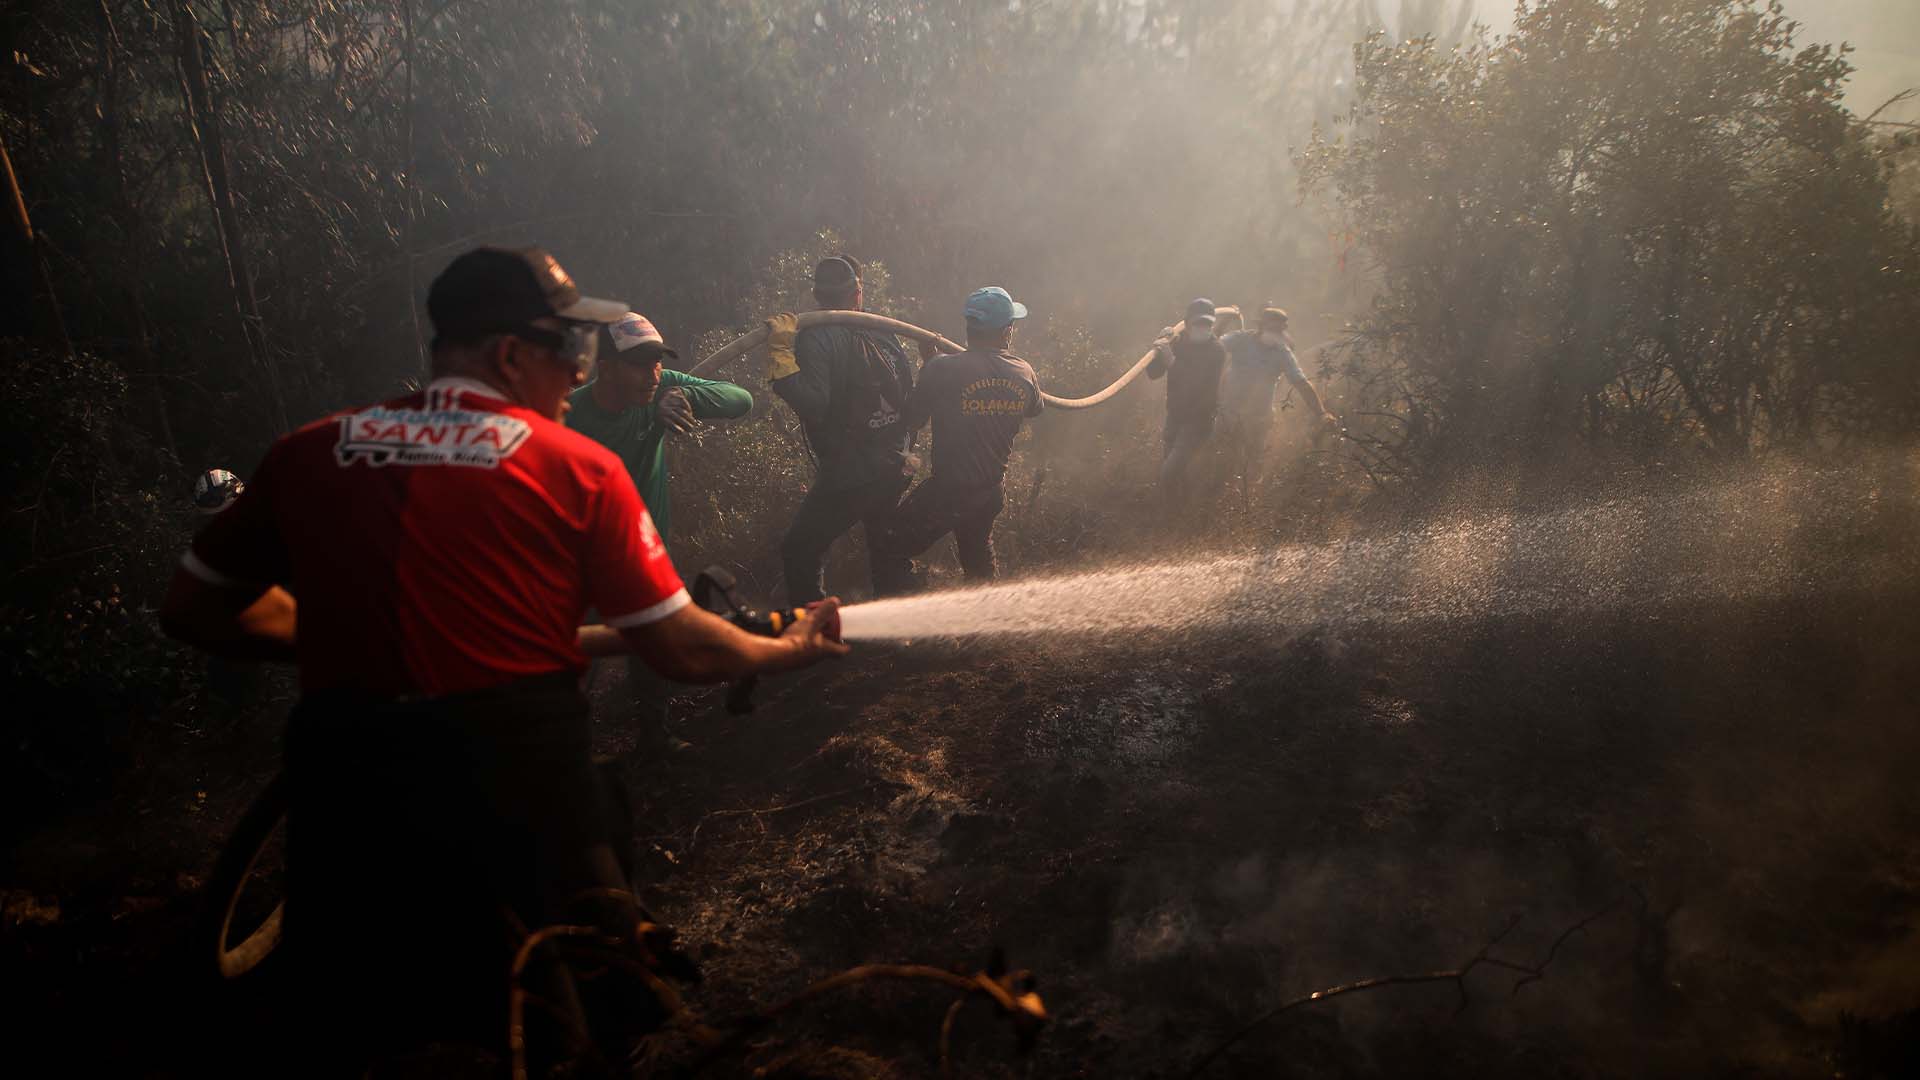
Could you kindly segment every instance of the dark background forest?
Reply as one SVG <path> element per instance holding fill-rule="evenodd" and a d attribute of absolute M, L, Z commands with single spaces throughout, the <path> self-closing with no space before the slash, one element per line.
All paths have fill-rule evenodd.
<path fill-rule="evenodd" d="M 1357 0 L 830 0 L 12 0 L 1 11 L 0 130 L 16 186 L 5 249 L 3 544 L 0 811 L 9 840 L 103 794 L 163 746 L 192 750 L 233 718 L 206 666 L 160 636 L 152 610 L 198 519 L 187 494 L 202 469 L 250 470 L 272 438 L 336 407 L 395 394 L 424 372 L 426 285 L 455 254 L 479 243 L 545 245 L 590 293 L 623 299 L 653 319 L 690 362 L 777 311 L 807 308 L 807 269 L 830 249 L 871 261 L 870 307 L 956 336 L 960 296 L 984 282 L 1005 285 L 1035 312 L 1016 345 L 1054 394 L 1089 394 L 1121 372 L 1191 296 L 1292 311 L 1295 342 L 1350 434 L 1322 445 L 1285 420 L 1279 465 L 1264 484 L 1226 485 L 1208 535 L 1167 537 L 1138 520 L 1157 456 L 1157 388 L 1090 413 L 1043 417 L 1015 459 L 1002 556 L 1011 574 L 1149 554 L 1337 536 L 1380 506 L 1416 503 L 1489 468 L 1545 481 L 1770 460 L 1833 461 L 1908 445 L 1920 421 L 1920 136 L 1909 109 L 1848 101 L 1849 50 L 1805 39 L 1779 6 L 1740 0 L 1547 0 L 1521 5 L 1509 36 L 1476 30 L 1467 3 Z M 797 431 L 747 358 L 726 373 L 756 393 L 753 417 L 672 447 L 679 564 L 729 563 L 761 597 L 777 592 L 775 544 L 809 470 Z"/>
<path fill-rule="evenodd" d="M 70 1 L 8 4 L 3 133 L 33 233 L 8 237 L 5 637 L 11 698 L 75 700 L 88 718 L 46 730 L 15 712 L 9 768 L 46 781 L 89 771 L 60 744 L 197 692 L 151 624 L 154 591 L 193 525 L 185 491 L 205 467 L 246 473 L 272 437 L 333 407 L 389 395 L 422 372 L 424 287 L 453 254 L 479 243 L 543 243 L 591 290 L 629 300 L 693 357 L 775 309 L 801 307 L 810 258 L 840 246 L 880 263 L 875 307 L 954 334 L 956 297 L 983 280 L 1009 285 L 1041 316 L 1021 344 L 1056 394 L 1096 390 L 1191 294 L 1292 309 L 1298 344 L 1340 339 L 1317 358 L 1349 423 L 1372 436 L 1341 480 L 1368 491 L 1453 462 L 1752 454 L 1904 436 L 1920 421 L 1919 163 L 1913 126 L 1847 108 L 1845 47 L 1798 41 L 1779 10 L 1730 0 L 1558 0 L 1525 8 L 1500 42 L 1474 31 L 1468 4 L 1166 0 L 1135 3 L 421 2 Z M 766 567 L 769 534 L 805 481 L 799 444 L 744 362 L 732 374 L 763 391 L 755 420 L 679 453 L 686 558 Z M 1139 400 L 1106 414 L 1052 420 L 1031 454 L 1087 481 L 1078 506 L 1019 531 L 1021 548 L 1055 547 L 1150 448 Z"/>

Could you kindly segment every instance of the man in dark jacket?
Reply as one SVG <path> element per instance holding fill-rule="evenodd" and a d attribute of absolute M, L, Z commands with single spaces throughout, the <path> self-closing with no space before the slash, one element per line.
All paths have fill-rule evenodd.
<path fill-rule="evenodd" d="M 876 542 L 876 589 L 886 594 L 912 589 L 911 558 L 952 532 L 968 583 L 991 581 L 996 571 L 991 539 L 992 528 L 1003 507 L 1003 481 L 1013 444 L 1028 418 L 1038 415 L 1044 403 L 1031 365 L 1008 352 L 1016 321 L 1027 316 L 1027 309 L 998 286 L 973 291 L 964 305 L 968 350 L 929 359 L 907 404 L 905 426 L 912 433 L 931 419 L 933 471 L 906 499 Z"/>
<path fill-rule="evenodd" d="M 1218 406 L 1221 375 L 1226 362 L 1226 351 L 1214 334 L 1215 314 L 1213 302 L 1201 297 L 1190 302 L 1181 332 L 1156 342 L 1158 353 L 1147 369 L 1148 378 L 1167 380 L 1167 409 L 1160 483 L 1163 495 L 1170 503 L 1183 503 L 1190 489 L 1184 478 L 1190 462 L 1211 441 Z"/>
<path fill-rule="evenodd" d="M 824 592 L 823 563 L 831 545 L 858 523 L 866 523 L 870 562 L 880 578 L 872 538 L 897 505 L 917 465 L 911 454 L 913 435 L 903 422 L 905 405 L 913 387 L 913 365 L 895 335 L 840 326 L 815 326 L 796 333 L 792 314 L 768 319 L 769 382 L 775 394 L 788 403 L 801 422 L 816 469 L 814 481 L 788 529 L 781 548 L 789 603 L 797 605 L 820 599 Z M 838 255 L 820 261 L 814 273 L 814 295 L 821 309 L 861 310 L 864 299 L 859 263 L 850 256 Z"/>

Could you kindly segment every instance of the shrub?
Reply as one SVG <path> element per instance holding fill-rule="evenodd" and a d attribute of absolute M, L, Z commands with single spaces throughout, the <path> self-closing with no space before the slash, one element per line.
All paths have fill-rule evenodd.
<path fill-rule="evenodd" d="M 9 515 L 0 537 L 9 570 L 0 597 L 0 648 L 5 657 L 0 693 L 7 702 L 0 782 L 7 804 L 0 812 L 18 827 L 46 798 L 89 789 L 109 777 L 131 723 L 180 701 L 198 685 L 198 665 L 161 635 L 153 612 L 196 518 L 185 495 L 185 478 L 152 469 L 155 456 L 134 422 L 126 379 L 99 355 L 83 352 L 72 361 L 13 340 L 0 345 L 11 357 L 0 383 L 12 421 L 0 437 L 0 464 Z"/>

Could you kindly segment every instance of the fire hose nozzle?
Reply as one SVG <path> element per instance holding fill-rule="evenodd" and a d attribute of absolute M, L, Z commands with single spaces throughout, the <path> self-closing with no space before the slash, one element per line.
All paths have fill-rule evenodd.
<path fill-rule="evenodd" d="M 724 618 L 744 631 L 762 636 L 776 637 L 807 614 L 803 608 L 762 612 L 746 604 L 738 594 L 738 580 L 723 567 L 709 566 L 697 576 L 689 592 L 695 604 Z M 752 696 L 758 677 L 749 676 L 732 684 L 726 699 L 726 708 L 730 714 L 743 715 L 754 711 Z"/>

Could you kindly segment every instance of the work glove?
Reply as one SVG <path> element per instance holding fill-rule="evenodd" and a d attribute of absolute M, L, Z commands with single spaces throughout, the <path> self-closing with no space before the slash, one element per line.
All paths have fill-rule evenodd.
<path fill-rule="evenodd" d="M 1166 373 L 1172 361 L 1171 341 L 1174 328 L 1163 328 L 1162 334 L 1153 341 L 1151 348 L 1153 356 L 1146 370 L 1148 378 L 1154 380 L 1162 378 Z"/>
<path fill-rule="evenodd" d="M 768 357 L 767 378 L 769 382 L 795 375 L 799 370 L 793 347 L 797 326 L 797 316 L 792 313 L 780 313 L 766 320 L 765 324 L 768 330 L 766 345 Z"/>

